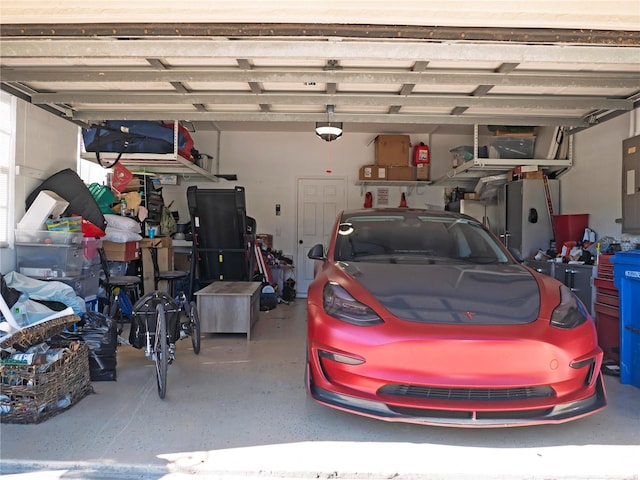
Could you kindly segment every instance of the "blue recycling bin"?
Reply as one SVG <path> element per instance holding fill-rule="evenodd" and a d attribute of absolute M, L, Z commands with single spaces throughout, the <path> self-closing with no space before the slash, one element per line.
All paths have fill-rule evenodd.
<path fill-rule="evenodd" d="M 631 384 L 640 388 L 640 249 L 624 252 L 617 252 L 612 259 L 614 266 L 614 283 L 620 294 L 620 330 L 621 334 L 620 345 L 620 381 L 624 384 Z"/>

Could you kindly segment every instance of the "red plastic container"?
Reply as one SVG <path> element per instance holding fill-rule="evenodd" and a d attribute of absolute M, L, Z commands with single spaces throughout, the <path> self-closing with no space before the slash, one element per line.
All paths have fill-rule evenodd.
<path fill-rule="evenodd" d="M 426 164 L 430 164 L 430 151 L 428 146 L 421 142 L 420 144 L 414 146 L 413 155 L 413 165 Z"/>
<path fill-rule="evenodd" d="M 588 227 L 589 214 L 567 214 L 563 215 L 553 215 L 553 221 L 555 236 L 556 247 L 560 250 L 566 241 L 577 241 L 579 245 L 582 240 L 584 229 Z"/>

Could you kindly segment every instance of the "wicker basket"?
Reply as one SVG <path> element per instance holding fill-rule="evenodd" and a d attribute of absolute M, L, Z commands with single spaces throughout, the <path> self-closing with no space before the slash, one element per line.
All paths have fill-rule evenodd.
<path fill-rule="evenodd" d="M 9 348 L 26 349 L 33 345 L 43 342 L 51 337 L 60 333 L 70 325 L 80 321 L 80 317 L 76 315 L 67 315 L 61 317 L 55 318 L 45 322 L 28 326 L 12 334 L 0 339 L 0 348 Z"/>
<path fill-rule="evenodd" d="M 66 346 L 62 358 L 44 365 L 28 365 L 0 364 L 0 422 L 25 424 L 38 423 L 69 408 L 93 390 L 90 381 L 90 374 L 88 356 L 88 347 L 84 342 L 70 341 Z M 73 318 L 62 317 L 39 325 L 24 329 L 12 336 L 8 346 L 17 344 L 27 346 L 39 343 L 62 331 Z"/>

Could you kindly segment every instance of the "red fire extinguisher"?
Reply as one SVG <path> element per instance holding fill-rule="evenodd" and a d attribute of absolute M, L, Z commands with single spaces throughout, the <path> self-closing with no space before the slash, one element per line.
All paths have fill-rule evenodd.
<path fill-rule="evenodd" d="M 418 145 L 414 145 L 413 160 L 413 165 L 426 164 L 430 164 L 430 151 L 428 146 L 422 142 Z"/>
<path fill-rule="evenodd" d="M 370 192 L 366 192 L 365 197 L 364 208 L 372 208 L 373 204 L 373 200 L 372 193 Z"/>

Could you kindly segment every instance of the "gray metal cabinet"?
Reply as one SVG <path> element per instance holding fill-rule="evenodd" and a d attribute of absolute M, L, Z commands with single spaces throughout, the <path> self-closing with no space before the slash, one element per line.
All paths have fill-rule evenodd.
<path fill-rule="evenodd" d="M 553 231 L 544 188 L 543 180 L 534 179 L 506 182 L 499 199 L 504 220 L 500 225 L 501 230 L 499 235 L 506 246 L 515 248 L 519 250 L 523 258 L 531 258 L 539 249 L 545 251 L 549 249 L 550 241 L 553 237 Z M 549 180 L 549 184 L 554 211 L 559 211 L 559 180 Z"/>
<path fill-rule="evenodd" d="M 623 140 L 623 160 L 622 183 L 622 233 L 640 234 L 640 135 Z"/>
<path fill-rule="evenodd" d="M 538 272 L 555 278 L 570 288 L 583 303 L 591 314 L 594 315 L 594 303 L 595 291 L 593 287 L 593 279 L 597 274 L 597 267 L 589 265 L 578 265 L 552 262 L 531 260 L 527 259 L 524 263 Z"/>
<path fill-rule="evenodd" d="M 593 314 L 593 278 L 596 274 L 596 268 L 590 265 L 578 265 L 559 263 L 554 265 L 554 277 L 563 283 L 573 291 L 583 303 L 591 314 Z"/>
<path fill-rule="evenodd" d="M 538 272 L 552 277 L 554 276 L 553 268 L 554 264 L 552 262 L 532 260 L 526 260 L 526 264 Z"/>

